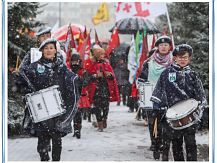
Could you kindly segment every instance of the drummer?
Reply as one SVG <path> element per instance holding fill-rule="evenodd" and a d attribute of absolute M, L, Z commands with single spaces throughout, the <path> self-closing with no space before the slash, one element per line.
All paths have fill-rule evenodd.
<path fill-rule="evenodd" d="M 35 49 L 38 56 L 41 56 L 42 55 L 37 53 L 39 53 L 38 48 L 43 41 L 49 38 L 51 38 L 51 29 L 52 31 L 51 27 L 45 26 L 41 26 L 43 27 L 40 27 L 36 34 L 37 40 L 37 44 L 35 48 L 33 49 Z M 32 48 L 31 48 L 24 57 L 19 68 L 20 73 L 21 72 L 26 69 L 27 69 L 30 64 L 31 63 L 37 61 L 37 59 L 33 60 L 32 58 L 31 60 L 32 55 L 37 55 L 35 54 L 30 54 L 34 51 L 31 51 Z M 58 58 L 59 56 L 62 60 L 63 58 L 64 64 L 65 62 L 66 55 L 64 51 L 60 49 L 60 45 L 58 41 L 56 46 L 59 53 L 58 54 Z M 39 59 L 41 57 L 37 58 Z M 34 58 L 36 58 L 35 56 Z"/>
<path fill-rule="evenodd" d="M 171 47 L 172 43 L 171 38 L 165 35 L 158 38 L 155 43 L 155 49 L 150 51 L 151 55 L 143 64 L 143 68 L 141 73 L 138 79 L 138 81 L 143 82 L 148 82 L 151 84 L 153 84 L 153 88 L 156 85 L 157 81 L 161 74 L 166 68 L 170 66 L 173 60 L 172 59 L 172 54 Z M 148 124 L 149 128 L 151 143 L 150 150 L 154 151 L 154 157 L 156 160 L 159 159 L 160 155 L 159 150 L 159 142 L 160 140 L 158 136 L 158 138 L 154 138 L 153 133 L 153 123 L 154 119 L 152 114 L 153 114 L 151 110 L 147 110 L 146 112 L 148 120 Z"/>
<path fill-rule="evenodd" d="M 175 62 L 170 67 L 163 71 L 157 83 L 154 91 L 150 100 L 154 102 L 154 109 L 157 115 L 162 108 L 168 107 L 168 108 L 180 101 L 186 100 L 192 98 L 200 102 L 201 107 L 205 108 L 207 103 L 205 94 L 203 86 L 201 81 L 196 73 L 190 68 L 189 64 L 192 58 L 193 50 L 191 46 L 186 44 L 182 44 L 177 46 L 173 52 Z M 186 157 L 187 161 L 197 161 L 197 147 L 196 143 L 195 134 L 197 127 L 197 123 L 185 129 L 179 130 L 172 130 L 172 132 L 167 134 L 167 139 L 170 139 L 172 137 L 173 148 L 173 153 L 174 161 L 184 161 L 183 148 L 183 140 L 185 141 L 185 145 Z M 167 123 L 165 117 L 164 119 L 164 123 Z"/>
<path fill-rule="evenodd" d="M 68 70 L 66 66 L 61 59 L 57 57 L 56 40 L 50 38 L 44 41 L 43 41 L 39 48 L 42 53 L 42 57 L 37 62 L 31 63 L 28 69 L 26 69 L 25 73 L 30 82 L 37 92 L 38 91 L 50 87 L 54 85 L 58 85 L 64 102 L 64 106 L 67 112 L 60 117 L 51 118 L 47 120 L 41 122 L 35 123 L 33 128 L 36 136 L 38 137 L 38 141 L 37 150 L 40 156 L 40 161 L 49 161 L 48 146 L 52 139 L 52 161 L 60 161 L 62 148 L 62 137 L 67 135 L 67 134 L 72 132 L 71 122 L 76 111 L 75 107 L 77 102 L 78 96 L 77 91 L 78 93 L 77 86 L 77 75 L 74 73 Z M 70 121 L 68 123 L 62 123 L 63 121 L 66 122 L 66 119 Z M 49 100 L 48 98 L 44 100 Z M 34 92 L 33 90 L 30 92 Z M 64 117 L 68 116 L 67 118 Z"/>

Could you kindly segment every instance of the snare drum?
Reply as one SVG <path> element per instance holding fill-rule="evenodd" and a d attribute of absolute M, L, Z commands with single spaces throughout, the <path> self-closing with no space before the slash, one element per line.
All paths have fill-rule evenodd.
<path fill-rule="evenodd" d="M 56 117 L 64 113 L 67 110 L 63 109 L 63 104 L 62 100 L 61 95 L 58 89 L 59 86 L 55 85 L 56 86 L 52 86 L 33 93 L 28 94 L 25 96 L 26 100 L 26 104 L 29 110 L 29 111 L 34 123 L 35 123 L 50 119 L 54 117 Z"/>
<path fill-rule="evenodd" d="M 148 83 L 150 82 L 143 83 L 145 82 L 138 82 L 139 98 L 139 107 L 146 109 L 153 109 L 153 105 L 152 101 L 150 101 L 154 88 L 153 84 Z"/>
<path fill-rule="evenodd" d="M 199 102 L 194 99 L 190 99 L 186 100 L 179 102 L 168 109 L 166 115 L 167 120 L 171 127 L 176 130 L 180 130 L 189 127 L 194 124 L 198 122 L 202 116 L 202 109 L 199 107 L 198 106 Z"/>

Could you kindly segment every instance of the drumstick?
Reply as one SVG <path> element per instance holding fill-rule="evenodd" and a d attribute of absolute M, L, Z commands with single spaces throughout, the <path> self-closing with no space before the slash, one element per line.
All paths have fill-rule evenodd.
<path fill-rule="evenodd" d="M 154 124 L 153 136 L 156 138 L 157 136 L 157 119 L 156 117 Z"/>
<path fill-rule="evenodd" d="M 138 108 L 136 114 L 135 119 L 138 119 L 139 117 L 139 109 L 141 108 Z"/>

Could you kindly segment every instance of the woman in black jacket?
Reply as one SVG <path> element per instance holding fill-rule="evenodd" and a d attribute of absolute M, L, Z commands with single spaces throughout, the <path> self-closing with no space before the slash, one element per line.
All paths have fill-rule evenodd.
<path fill-rule="evenodd" d="M 71 132 L 72 132 L 71 122 L 76 112 L 76 104 L 78 99 L 77 80 L 77 75 L 67 69 L 67 68 L 63 63 L 62 59 L 59 58 L 57 54 L 56 43 L 56 39 L 47 39 L 40 45 L 39 50 L 42 51 L 42 56 L 40 60 L 31 64 L 28 69 L 24 72 L 27 78 L 35 90 L 33 91 L 38 91 L 49 87 L 54 85 L 58 85 L 63 101 L 64 108 L 66 109 L 66 113 L 62 115 L 57 117 L 51 118 L 42 122 L 34 123 L 33 127 L 35 134 L 38 138 L 38 143 L 37 150 L 39 153 L 41 161 L 48 161 L 49 159 L 48 150 L 47 146 L 52 138 L 52 161 L 59 161 L 61 153 L 62 147 L 62 142 L 61 138 Z"/>

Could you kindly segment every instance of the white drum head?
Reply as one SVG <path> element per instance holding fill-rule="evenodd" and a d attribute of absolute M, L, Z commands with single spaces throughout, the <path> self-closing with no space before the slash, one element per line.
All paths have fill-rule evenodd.
<path fill-rule="evenodd" d="M 194 99 L 189 99 L 187 100 L 186 100 L 179 102 L 171 107 L 167 110 L 166 116 L 168 119 L 172 119 L 176 120 L 184 117 L 189 114 L 193 111 L 194 111 L 195 107 L 196 109 L 198 105 L 198 101 L 197 101 Z"/>

